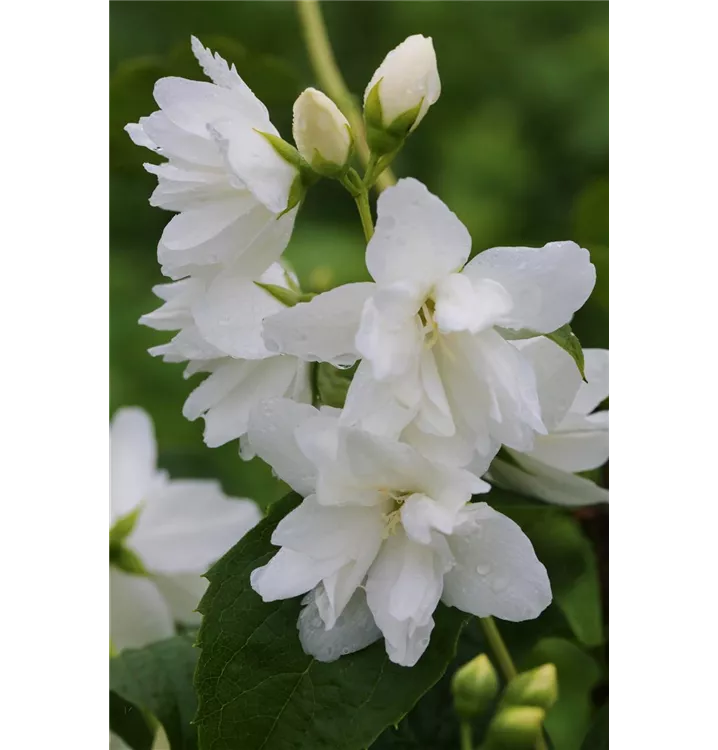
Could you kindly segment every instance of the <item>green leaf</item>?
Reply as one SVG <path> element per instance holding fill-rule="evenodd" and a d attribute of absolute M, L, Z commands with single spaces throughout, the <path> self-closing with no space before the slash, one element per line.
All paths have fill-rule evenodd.
<path fill-rule="evenodd" d="M 581 750 L 608 750 L 609 746 L 609 707 L 606 703 L 597 713 L 581 746 Z"/>
<path fill-rule="evenodd" d="M 195 680 L 199 701 L 197 719 L 201 748 L 241 748 L 245 750 L 362 750 L 370 745 L 385 727 L 398 723 L 424 693 L 441 677 L 455 652 L 458 637 L 465 622 L 465 614 L 440 606 L 435 615 L 436 624 L 428 649 L 415 667 L 409 669 L 392 664 L 386 655 L 383 641 L 332 663 L 320 663 L 302 651 L 296 625 L 300 609 L 299 598 L 265 604 L 249 585 L 250 571 L 266 563 L 277 550 L 269 541 L 276 524 L 302 501 L 293 493 L 274 505 L 268 516 L 207 572 L 210 585 L 199 607 L 204 616 L 197 643 L 202 648 Z"/>
<path fill-rule="evenodd" d="M 198 655 L 189 636 L 176 636 L 139 649 L 128 649 L 110 660 L 110 691 L 123 701 L 154 716 L 162 725 L 168 738 L 171 750 L 194 750 L 198 747 L 196 729 L 192 723 L 197 704 L 192 682 Z M 122 725 L 115 727 L 111 721 L 110 729 L 124 737 Z M 144 750 L 144 746 L 138 743 L 130 746 L 135 750 Z"/>
<path fill-rule="evenodd" d="M 579 340 L 572 331 L 570 325 L 566 324 L 555 331 L 544 336 L 554 342 L 567 352 L 574 360 L 584 381 L 586 380 L 585 375 L 585 367 L 583 351 Z"/>
<path fill-rule="evenodd" d="M 142 711 L 132 704 L 124 700 L 116 693 L 110 692 L 109 699 L 110 729 L 117 735 L 133 750 L 151 750 L 154 742 L 154 733 Z"/>
<path fill-rule="evenodd" d="M 318 393 L 319 398 L 322 404 L 337 408 L 343 408 L 348 390 L 358 365 L 356 364 L 349 368 L 338 368 L 326 363 L 318 363 L 316 380 Z"/>
<path fill-rule="evenodd" d="M 548 663 L 554 664 L 558 674 L 558 699 L 554 706 L 548 710 L 544 725 L 547 732 L 557 750 L 580 750 L 581 744 L 591 720 L 592 708 L 591 693 L 602 677 L 601 669 L 593 657 L 571 642 L 560 638 L 545 638 L 538 642 L 528 658 L 526 666 L 536 666 Z"/>
<path fill-rule="evenodd" d="M 519 496 L 494 486 L 490 495 L 491 505 L 516 521 L 531 540 L 539 560 L 546 566 L 551 583 L 554 599 L 579 641 L 588 646 L 601 645 L 604 639 L 598 568 L 593 547 L 590 541 L 584 534 L 578 522 L 568 512 L 537 503 L 533 508 Z"/>

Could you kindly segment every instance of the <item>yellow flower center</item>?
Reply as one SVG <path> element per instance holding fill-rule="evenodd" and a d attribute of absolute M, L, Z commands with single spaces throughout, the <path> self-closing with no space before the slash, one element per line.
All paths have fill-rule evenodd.
<path fill-rule="evenodd" d="M 383 539 L 387 539 L 394 534 L 401 523 L 401 509 L 406 499 L 413 493 L 406 491 L 398 491 L 382 489 L 380 492 L 391 504 L 390 510 L 382 515 L 385 525 L 383 535 Z"/>
<path fill-rule="evenodd" d="M 435 307 L 433 299 L 427 298 L 422 305 L 418 313 L 419 318 L 421 322 L 425 345 L 429 348 L 433 347 L 439 339 L 439 335 L 438 326 L 434 319 L 434 313 Z"/>

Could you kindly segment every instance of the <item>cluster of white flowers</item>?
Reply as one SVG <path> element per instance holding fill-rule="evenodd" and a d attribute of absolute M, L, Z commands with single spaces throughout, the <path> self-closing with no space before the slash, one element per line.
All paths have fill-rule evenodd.
<path fill-rule="evenodd" d="M 403 179 L 378 197 L 376 229 L 366 245 L 366 265 L 374 282 L 348 284 L 310 298 L 279 262 L 291 234 L 301 197 L 318 176 L 335 177 L 355 195 L 363 188 L 349 173 L 355 134 L 332 100 L 312 88 L 302 93 L 294 106 L 294 137 L 298 150 L 280 140 L 264 107 L 228 63 L 193 39 L 192 49 L 212 84 L 167 77 L 157 83 L 154 96 L 161 109 L 127 129 L 134 141 L 168 158 L 161 166 L 146 165 L 160 180 L 151 202 L 178 213 L 166 227 L 157 251 L 164 273 L 175 281 L 154 290 L 166 303 L 141 321 L 158 329 L 180 330 L 170 343 L 153 350 L 171 361 L 188 361 L 187 373 L 211 373 L 184 404 L 187 418 L 205 417 L 205 441 L 212 447 L 239 437 L 244 456 L 259 455 L 305 500 L 278 524 L 271 541 L 280 548 L 268 564 L 252 572 L 251 585 L 267 601 L 306 595 L 298 625 L 303 648 L 320 660 L 330 661 L 383 637 L 392 662 L 413 666 L 428 645 L 438 601 L 472 614 L 518 621 L 537 617 L 551 601 L 550 581 L 529 540 L 514 522 L 471 496 L 491 490 L 484 476 L 554 503 L 581 504 L 606 500 L 605 490 L 572 473 L 599 467 L 607 457 L 607 413 L 590 414 L 607 395 L 607 352 L 587 350 L 585 384 L 573 357 L 545 336 L 565 326 L 590 295 L 596 278 L 588 251 L 569 241 L 550 243 L 541 248 L 505 247 L 485 250 L 470 260 L 471 237 L 457 216 L 418 180 Z M 440 95 L 440 84 L 432 40 L 414 35 L 389 54 L 370 81 L 365 94 L 365 118 L 374 171 L 384 168 Z M 310 375 L 317 362 L 344 367 L 359 362 L 342 410 L 320 405 Z"/>

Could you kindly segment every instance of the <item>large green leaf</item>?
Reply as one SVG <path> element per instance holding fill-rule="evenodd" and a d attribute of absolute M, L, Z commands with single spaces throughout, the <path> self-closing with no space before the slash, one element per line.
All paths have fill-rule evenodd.
<path fill-rule="evenodd" d="M 250 572 L 268 561 L 276 551 L 269 540 L 277 523 L 301 501 L 297 495 L 289 495 L 274 505 L 267 518 L 251 531 L 208 572 L 210 586 L 199 607 L 204 616 L 198 639 L 201 653 L 195 680 L 199 701 L 197 721 L 201 747 L 207 750 L 259 750 L 361 750 L 369 746 L 385 727 L 397 723 L 440 677 L 453 657 L 466 616 L 456 610 L 440 607 L 435 614 L 436 625 L 428 649 L 414 668 L 403 668 L 388 661 L 382 641 L 332 663 L 319 663 L 302 651 L 296 625 L 300 607 L 299 598 L 265 604 L 249 585 Z"/>
<path fill-rule="evenodd" d="M 151 750 L 154 739 L 154 732 L 141 710 L 124 700 L 114 692 L 110 691 L 109 712 L 110 728 L 133 750 Z"/>
<path fill-rule="evenodd" d="M 608 750 L 609 746 L 609 707 L 606 703 L 597 713 L 581 746 L 581 750 Z"/>
<path fill-rule="evenodd" d="M 593 546 L 574 517 L 564 510 L 536 502 L 532 507 L 531 500 L 494 486 L 488 498 L 492 505 L 516 521 L 531 540 L 538 557 L 548 570 L 555 602 L 566 618 L 572 630 L 580 642 L 588 646 L 601 645 L 604 640 L 599 574 Z"/>
<path fill-rule="evenodd" d="M 189 636 L 176 636 L 139 649 L 128 649 L 110 660 L 110 679 L 111 705 L 117 702 L 113 694 L 136 709 L 150 713 L 162 724 L 169 741 L 171 750 L 195 750 L 197 746 L 197 730 L 191 723 L 196 710 L 196 701 L 192 681 L 198 654 Z M 134 750 L 144 750 L 147 746 L 141 742 L 142 732 L 135 729 L 138 741 L 129 737 L 121 714 L 117 714 L 118 725 L 113 727 L 111 711 L 111 729 L 126 740 Z M 125 710 L 125 720 L 129 713 Z"/>
<path fill-rule="evenodd" d="M 594 658 L 570 641 L 558 638 L 544 638 L 536 644 L 522 668 L 530 668 L 552 662 L 556 667 L 558 675 L 559 696 L 555 705 L 548 711 L 545 721 L 545 728 L 556 750 L 579 750 L 590 722 L 593 709 L 591 697 L 592 691 L 602 677 L 601 669 Z"/>

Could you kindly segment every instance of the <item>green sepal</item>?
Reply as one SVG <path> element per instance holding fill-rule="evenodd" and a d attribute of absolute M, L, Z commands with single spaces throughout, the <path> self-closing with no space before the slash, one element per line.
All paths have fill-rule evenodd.
<path fill-rule="evenodd" d="M 256 132 L 267 140 L 279 156 L 293 166 L 299 169 L 301 167 L 303 160 L 299 152 L 295 147 L 288 143 L 278 136 L 254 129 Z"/>
<path fill-rule="evenodd" d="M 512 706 L 501 710 L 495 715 L 489 727 L 482 750 L 532 750 L 541 735 L 545 711 L 541 708 L 530 706 Z"/>
<path fill-rule="evenodd" d="M 379 94 L 379 87 L 383 79 L 380 79 L 368 93 L 364 106 L 364 117 L 366 129 L 366 138 L 371 151 L 380 156 L 396 150 L 402 145 L 404 137 L 398 137 L 393 133 L 388 131 L 383 121 L 383 112 Z"/>
<path fill-rule="evenodd" d="M 319 175 L 333 179 L 340 179 L 346 173 L 350 166 L 349 161 L 351 154 L 351 148 L 347 160 L 344 164 L 340 165 L 325 159 L 321 155 L 315 148 L 311 163 L 311 168 Z"/>
<path fill-rule="evenodd" d="M 401 114 L 389 125 L 385 128 L 388 132 L 397 137 L 403 139 L 407 137 L 419 114 L 424 100 L 423 96 L 419 103 L 413 108 Z"/>
<path fill-rule="evenodd" d="M 481 654 L 462 666 L 454 675 L 451 682 L 451 688 L 454 700 L 454 708 L 457 715 L 464 720 L 469 720 L 482 713 L 486 712 L 498 694 L 499 686 L 498 677 L 495 670 L 486 654 Z"/>
<path fill-rule="evenodd" d="M 123 545 L 110 543 L 110 564 L 129 574 L 141 576 L 149 576 L 148 572 L 139 557 L 132 551 Z"/>
<path fill-rule="evenodd" d="M 292 307 L 301 302 L 309 302 L 315 295 L 312 293 L 302 293 L 296 290 L 290 289 L 277 285 L 264 283 L 255 281 L 254 284 L 266 291 L 277 300 L 288 307 Z"/>
<path fill-rule="evenodd" d="M 383 78 L 381 78 L 370 91 L 366 98 L 364 105 L 364 118 L 367 128 L 373 127 L 380 130 L 384 130 L 383 117 L 383 112 L 379 94 L 379 87 Z"/>
<path fill-rule="evenodd" d="M 138 506 L 130 513 L 118 519 L 110 529 L 110 545 L 121 545 L 133 530 L 142 508 Z"/>
<path fill-rule="evenodd" d="M 523 340 L 543 336 L 551 340 L 563 349 L 574 359 L 583 380 L 586 382 L 585 371 L 585 363 L 583 351 L 578 337 L 574 334 L 569 324 L 565 324 L 551 333 L 542 333 L 528 329 L 510 329 L 497 327 L 498 332 L 507 340 Z"/>
<path fill-rule="evenodd" d="M 558 698 L 558 686 L 557 671 L 555 665 L 549 663 L 522 673 L 513 678 L 509 683 L 500 702 L 503 707 L 512 706 L 534 706 L 548 711 L 556 702 Z"/>

